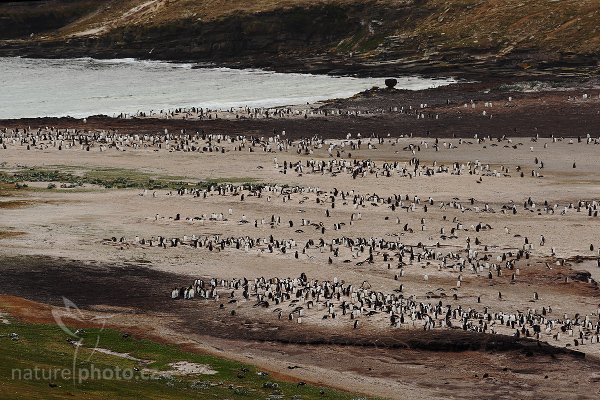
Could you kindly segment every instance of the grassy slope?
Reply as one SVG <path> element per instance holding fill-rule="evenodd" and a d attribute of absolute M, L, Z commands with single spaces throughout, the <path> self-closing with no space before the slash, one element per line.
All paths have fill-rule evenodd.
<path fill-rule="evenodd" d="M 369 57 L 375 57 L 388 50 L 396 48 L 411 49 L 425 55 L 437 52 L 466 49 L 502 55 L 517 50 L 539 50 L 549 54 L 553 52 L 589 54 L 597 54 L 600 50 L 600 29 L 597 23 L 600 18 L 600 3 L 596 0 L 343 0 L 261 0 L 257 1 L 235 0 L 112 0 L 90 4 L 89 0 L 50 0 L 48 13 L 67 13 L 63 27 L 40 33 L 37 38 L 63 39 L 73 35 L 89 34 L 104 35 L 112 30 L 127 27 L 162 27 L 172 25 L 176 29 L 189 24 L 220 20 L 230 16 L 253 15 L 298 7 L 314 7 L 326 4 L 348 6 L 368 3 L 369 16 L 365 13 L 359 33 L 332 44 L 331 50 L 338 53 L 357 52 Z M 37 3 L 31 3 L 36 5 L 18 7 L 0 4 L 0 15 L 22 19 L 24 9 L 29 7 L 37 13 L 44 8 Z M 73 19 L 75 14 L 84 16 Z"/>
<path fill-rule="evenodd" d="M 415 11 L 411 12 L 409 20 L 386 21 L 383 26 L 373 25 L 374 32 L 367 35 L 378 44 L 389 45 L 384 37 L 397 35 L 409 37 L 421 47 L 430 51 L 461 48 L 494 49 L 500 52 L 515 49 L 539 48 L 567 52 L 592 53 L 600 51 L 600 29 L 597 23 L 600 18 L 600 3 L 596 0 L 501 0 L 426 0 L 420 1 L 386 0 L 369 1 L 349 0 L 265 0 L 248 2 L 244 0 L 208 0 L 204 1 L 188 0 L 121 0 L 105 2 L 98 10 L 68 25 L 59 31 L 59 35 L 69 35 L 101 26 L 115 27 L 143 25 L 164 25 L 180 20 L 199 20 L 206 21 L 217 20 L 231 15 L 250 14 L 290 8 L 294 6 L 312 6 L 326 4 L 345 4 L 368 3 L 396 10 L 410 4 L 420 16 L 414 21 Z"/>
<path fill-rule="evenodd" d="M 432 42 L 445 47 L 466 47 L 507 49 L 512 46 L 516 48 L 543 48 L 549 50 L 571 51 L 585 53 L 592 53 L 600 50 L 600 29 L 597 23 L 600 18 L 600 3 L 596 0 L 504 0 L 500 1 L 466 0 L 445 1 L 441 0 L 427 0 L 426 7 L 430 10 L 428 17 L 422 21 L 415 33 L 420 36 L 433 35 Z"/>
<path fill-rule="evenodd" d="M 257 374 L 258 370 L 251 366 L 207 355 L 202 355 L 183 351 L 177 347 L 131 337 L 111 329 L 86 329 L 82 336 L 84 340 L 77 357 L 76 368 L 89 368 L 92 363 L 96 369 L 111 368 L 145 368 L 141 362 L 97 352 L 91 355 L 91 349 L 99 337 L 98 347 L 121 353 L 128 353 L 135 358 L 154 361 L 146 367 L 159 371 L 170 370 L 169 363 L 183 361 L 206 365 L 218 372 L 213 375 L 196 375 L 171 377 L 156 375 L 150 380 L 133 379 L 129 380 L 103 380 L 91 379 L 74 384 L 72 380 L 12 380 L 12 369 L 30 369 L 36 366 L 47 370 L 55 368 L 72 370 L 75 347 L 66 341 L 67 335 L 56 325 L 22 323 L 12 320 L 10 325 L 0 324 L 0 391 L 2 398 L 21 399 L 43 398 L 48 399 L 82 398 L 89 399 L 125 398 L 168 399 L 236 399 L 281 398 L 316 399 L 354 399 L 354 395 L 308 384 L 300 386 L 293 382 L 286 382 Z M 13 341 L 7 336 L 14 331 L 19 334 L 19 340 Z"/>

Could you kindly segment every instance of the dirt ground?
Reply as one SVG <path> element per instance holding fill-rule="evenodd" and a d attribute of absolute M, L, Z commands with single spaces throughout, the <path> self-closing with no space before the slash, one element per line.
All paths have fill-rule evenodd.
<path fill-rule="evenodd" d="M 25 190 L 3 183 L 0 200 L 0 293 L 7 312 L 29 318 L 50 319 L 47 304 L 60 307 L 64 295 L 88 314 L 112 315 L 112 325 L 198 350 L 247 361 L 288 377 L 390 398 L 596 398 L 600 392 L 598 369 L 600 342 L 575 343 L 578 334 L 556 336 L 558 326 L 536 340 L 515 337 L 512 329 L 497 325 L 497 334 L 438 328 L 425 331 L 419 321 L 392 328 L 385 313 L 361 317 L 360 328 L 354 329 L 350 318 L 322 319 L 322 309 L 308 310 L 301 323 L 277 318 L 274 305 L 258 308 L 255 300 L 229 302 L 226 288 L 219 300 L 171 300 L 171 290 L 191 285 L 195 279 L 296 278 L 302 273 L 320 281 L 339 279 L 357 286 L 368 284 L 375 292 L 394 293 L 402 283 L 402 294 L 418 301 L 507 313 L 548 310 L 548 318 L 563 320 L 586 316 L 597 325 L 600 300 L 598 257 L 600 220 L 577 203 L 600 201 L 599 157 L 596 137 L 599 101 L 597 89 L 588 101 L 567 99 L 576 93 L 544 92 L 542 107 L 533 93 L 514 99 L 515 109 L 498 98 L 477 101 L 476 109 L 459 105 L 469 94 L 444 105 L 440 95 L 430 102 L 432 112 L 444 117 L 423 124 L 445 124 L 452 118 L 469 121 L 494 136 L 509 135 L 505 141 L 449 138 L 437 140 L 433 136 L 388 138 L 380 123 L 396 126 L 417 117 L 388 115 L 261 121 L 110 120 L 103 128 L 117 128 L 122 133 L 168 126 L 201 126 L 208 130 L 262 131 L 286 129 L 288 139 L 332 132 L 333 139 L 309 144 L 309 154 L 296 151 L 298 142 L 284 150 L 265 151 L 265 145 L 237 147 L 237 143 L 221 142 L 224 152 L 185 152 L 163 146 L 135 147 L 123 143 L 106 149 L 40 147 L 5 138 L 6 149 L 0 148 L 2 171 L 9 174 L 25 167 L 67 171 L 74 174 L 110 168 L 123 173 L 181 177 L 189 181 L 246 182 L 305 188 L 288 196 L 275 191 L 258 197 L 246 190 L 220 195 L 214 191 L 198 197 L 173 190 L 109 189 L 89 184 L 71 189 L 47 189 L 48 182 L 30 182 Z M 378 249 L 371 264 L 367 252 L 341 246 L 337 257 L 326 247 L 304 244 L 322 239 L 327 243 L 344 238 L 381 238 L 450 255 L 456 266 L 442 265 L 441 258 L 401 261 L 392 250 L 388 262 Z M 192 237 L 214 237 L 292 240 L 289 250 L 269 252 L 265 243 L 253 247 L 195 248 L 189 245 L 157 247 L 158 236 L 189 242 Z M 515 266 L 489 278 L 488 269 L 460 271 L 455 264 L 468 254 L 467 245 L 492 264 L 505 254 Z M 307 162 L 336 159 L 376 163 L 356 178 L 342 168 L 320 171 L 307 167 Z M 384 142 L 363 138 L 360 150 L 341 140 L 355 123 L 364 124 L 385 137 Z M 583 139 L 548 139 L 549 133 L 565 134 L 549 115 L 564 108 L 576 124 L 569 135 Z M 541 138 L 512 136 L 509 121 L 522 127 L 544 123 Z M 329 195 L 334 189 L 366 197 L 362 205 L 338 198 L 333 209 Z M 82 121 L 44 121 L 60 127 L 81 128 Z M 401 194 L 403 206 L 393 209 L 383 199 Z M 284 170 L 283 162 L 302 162 L 303 171 Z M 402 167 L 412 172 L 414 158 L 420 160 L 420 174 L 401 174 Z M 33 121 L 3 122 L 0 126 L 25 126 Z M 89 119 L 86 128 L 103 126 L 102 119 Z M 383 163 L 398 163 L 387 177 Z M 495 114 L 491 120 L 479 115 L 484 109 Z M 363 108 L 359 99 L 344 108 Z M 452 174 L 454 164 L 463 166 L 461 174 Z M 332 123 L 334 130 L 312 128 Z M 464 130 L 459 121 L 447 129 Z M 487 108 L 479 102 L 502 102 Z M 529 135 L 535 130 L 527 128 L 516 132 Z M 513 257 L 527 248 L 527 257 Z M 426 167 L 437 172 L 428 177 Z M 331 157 L 326 150 L 335 144 Z M 496 130 L 486 131 L 489 122 Z"/>
<path fill-rule="evenodd" d="M 178 344 L 191 351 L 199 351 L 252 363 L 285 379 L 309 382 L 390 398 L 515 398 L 550 398 L 554 393 L 563 398 L 594 398 L 598 393 L 588 390 L 598 382 L 597 363 L 594 359 L 530 341 L 518 341 L 507 336 L 492 337 L 484 334 L 466 334 L 461 331 L 445 331 L 422 333 L 396 332 L 375 343 L 370 336 L 310 330 L 299 332 L 292 326 L 274 334 L 269 324 L 231 318 L 215 304 L 184 304 L 175 308 L 160 295 L 176 276 L 141 267 L 87 265 L 67 260 L 36 258 L 7 259 L 3 266 L 2 292 L 8 293 L 18 292 L 18 297 L 7 295 L 0 296 L 1 307 L 12 315 L 32 322 L 53 323 L 51 307 L 35 302 L 22 300 L 23 297 L 49 303 L 61 310 L 63 295 L 74 301 L 82 308 L 84 318 L 68 322 L 76 327 L 93 326 L 92 318 L 106 317 L 107 326 L 116 327 L 137 336 Z M 576 380 L 582 389 L 573 388 L 573 377 L 566 371 L 578 371 Z M 131 295 L 136 292 L 144 292 L 143 298 Z M 67 278 L 71 284 L 66 290 L 64 283 Z M 15 291 L 15 286 L 26 290 Z"/>

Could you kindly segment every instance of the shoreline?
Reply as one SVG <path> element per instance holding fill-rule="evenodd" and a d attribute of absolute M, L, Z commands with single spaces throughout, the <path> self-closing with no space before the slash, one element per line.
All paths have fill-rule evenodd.
<path fill-rule="evenodd" d="M 122 133 L 162 134 L 166 128 L 170 132 L 191 131 L 258 136 L 273 136 L 285 131 L 290 139 L 317 135 L 324 138 L 339 139 L 349 134 L 366 137 L 375 136 L 461 137 L 468 138 L 475 135 L 495 137 L 580 137 L 600 131 L 600 87 L 596 79 L 582 82 L 565 81 L 535 90 L 527 90 L 529 82 L 497 81 L 493 84 L 479 82 L 457 83 L 446 86 L 421 90 L 368 90 L 348 98 L 330 100 L 292 108 L 300 115 L 277 117 L 262 115 L 252 118 L 236 115 L 237 111 L 223 114 L 224 118 L 204 117 L 183 112 L 166 118 L 116 118 L 105 116 L 91 116 L 86 119 L 63 117 L 8 119 L 0 120 L 0 129 L 53 126 L 62 129 L 77 129 L 90 131 L 118 129 Z"/>
<path fill-rule="evenodd" d="M 442 78 L 449 76 L 453 76 L 459 79 L 487 82 L 508 79 L 532 79 L 551 80 L 558 76 L 571 79 L 587 78 L 597 76 L 599 65 L 589 56 L 582 55 L 580 60 L 564 60 L 532 68 L 521 68 L 516 65 L 522 62 L 517 54 L 515 60 L 488 60 L 482 61 L 475 58 L 461 62 L 430 58 L 362 61 L 322 54 L 314 58 L 300 56 L 294 57 L 304 61 L 292 61 L 278 55 L 268 57 L 240 56 L 229 59 L 199 58 L 158 52 L 148 55 L 148 49 L 109 49 L 84 47 L 80 49 L 69 45 L 55 44 L 51 42 L 41 42 L 34 45 L 19 45 L 18 41 L 0 43 L 0 57 L 19 57 L 37 59 L 92 58 L 102 60 L 131 58 L 139 60 L 197 64 L 218 68 L 245 69 L 262 69 L 268 71 L 283 73 L 296 73 L 320 75 L 381 78 L 398 75 L 419 75 Z"/>

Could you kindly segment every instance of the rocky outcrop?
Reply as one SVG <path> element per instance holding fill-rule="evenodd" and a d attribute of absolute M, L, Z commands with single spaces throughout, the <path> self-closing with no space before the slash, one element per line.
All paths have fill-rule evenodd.
<path fill-rule="evenodd" d="M 94 0 L 48 0 L 44 1 L 16 1 L 0 4 L 0 40 L 22 39 L 31 37 L 32 35 L 52 32 L 63 27 L 96 10 L 98 2 Z"/>

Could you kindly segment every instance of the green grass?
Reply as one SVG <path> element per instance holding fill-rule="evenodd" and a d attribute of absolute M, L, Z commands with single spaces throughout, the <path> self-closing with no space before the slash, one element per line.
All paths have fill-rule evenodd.
<path fill-rule="evenodd" d="M 221 185 L 227 183 L 232 183 L 247 186 L 252 185 L 257 186 L 253 179 L 241 177 L 210 179 L 199 181 L 194 181 L 188 178 L 177 176 L 159 175 L 127 169 L 111 168 L 84 169 L 78 172 L 71 168 L 58 167 L 54 168 L 24 168 L 14 171 L 0 171 L 0 183 L 20 185 L 24 182 L 59 182 L 74 188 L 80 187 L 85 184 L 97 185 L 106 188 L 114 188 L 123 189 L 128 188 L 156 190 L 161 189 L 168 189 L 175 190 L 179 188 L 206 189 L 213 185 Z"/>
<path fill-rule="evenodd" d="M 73 370 L 75 347 L 66 341 L 69 336 L 56 325 L 24 323 L 12 320 L 10 325 L 0 324 L 0 391 L 3 398 L 20 399 L 42 398 L 47 399 L 81 398 L 92 399 L 124 398 L 149 399 L 354 399 L 359 396 L 309 384 L 300 387 L 294 382 L 276 381 L 270 376 L 258 376 L 259 370 L 252 366 L 208 355 L 186 352 L 176 346 L 160 344 L 152 341 L 124 335 L 120 332 L 110 329 L 86 329 L 82 335 L 83 345 L 79 348 L 74 369 L 90 370 L 92 363 L 97 370 L 109 369 L 114 371 L 117 366 L 122 369 L 149 368 L 159 371 L 170 371 L 169 362 L 186 361 L 209 366 L 217 374 L 209 375 L 168 376 L 156 372 L 148 379 L 139 379 L 140 373 L 134 371 L 134 378 L 129 380 L 87 379 L 80 383 L 69 378 L 32 380 L 18 379 L 18 373 L 13 374 L 13 369 L 21 369 L 23 378 L 26 369 L 40 368 Z M 99 348 L 125 353 L 142 360 L 153 360 L 149 364 L 116 356 L 96 352 L 91 354 L 97 339 Z M 19 340 L 12 340 L 8 335 L 13 332 L 19 335 Z"/>

